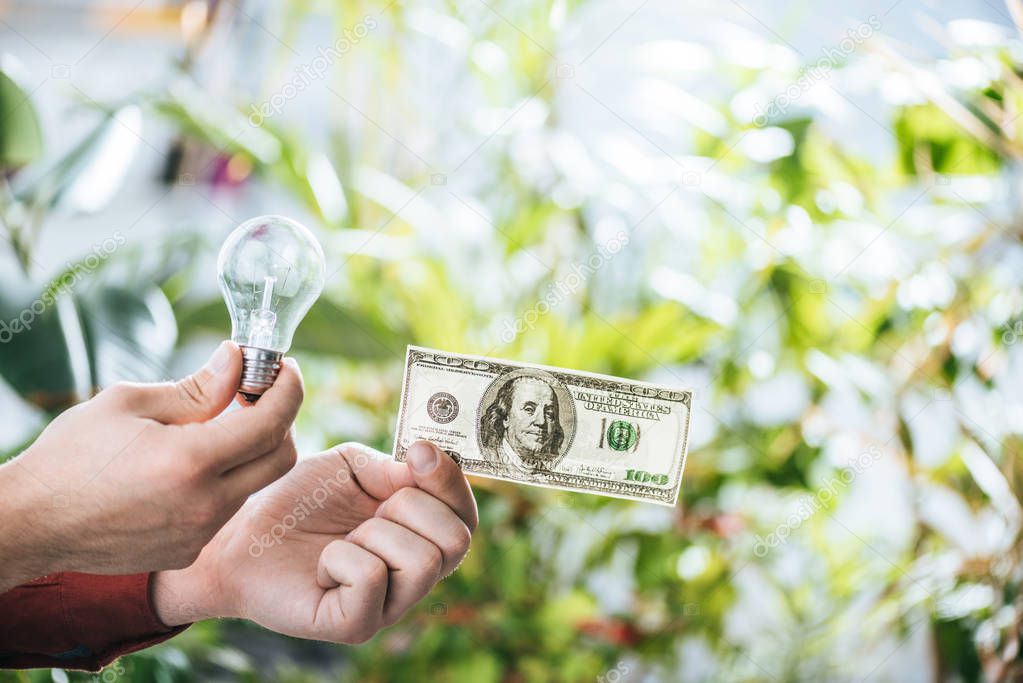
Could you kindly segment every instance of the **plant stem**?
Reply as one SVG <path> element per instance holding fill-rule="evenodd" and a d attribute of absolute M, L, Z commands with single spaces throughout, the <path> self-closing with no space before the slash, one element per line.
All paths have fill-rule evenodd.
<path fill-rule="evenodd" d="M 29 251 L 29 247 L 22 238 L 22 230 L 8 223 L 6 215 L 8 208 L 17 202 L 10 187 L 8 179 L 4 176 L 0 176 L 0 224 L 8 234 L 9 243 L 26 278 L 30 276 L 31 257 Z"/>

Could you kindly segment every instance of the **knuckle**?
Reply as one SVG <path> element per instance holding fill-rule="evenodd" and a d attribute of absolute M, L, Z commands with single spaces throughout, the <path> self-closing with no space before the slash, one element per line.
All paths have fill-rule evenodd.
<path fill-rule="evenodd" d="M 208 396 L 204 384 L 197 375 L 189 375 L 177 382 L 176 387 L 179 397 L 183 400 L 196 405 L 202 405 L 207 402 Z"/>
<path fill-rule="evenodd" d="M 290 440 L 290 433 L 291 423 L 283 418 L 278 418 L 273 424 L 270 430 L 269 437 L 269 442 L 271 449 L 276 449 L 280 447 Z"/>
<path fill-rule="evenodd" d="M 103 395 L 107 390 L 104 391 L 87 401 L 72 406 L 62 412 L 53 419 L 50 424 L 70 424 L 77 418 L 88 419 L 88 415 L 103 402 Z"/>
<path fill-rule="evenodd" d="M 363 576 L 367 585 L 373 589 L 384 589 L 388 581 L 388 569 L 385 563 L 378 557 L 368 561 L 363 569 Z"/>
<path fill-rule="evenodd" d="M 420 492 L 416 489 L 410 487 L 406 487 L 398 490 L 383 503 L 381 507 L 384 509 L 383 516 L 390 518 L 395 518 L 399 519 L 407 517 L 410 513 L 414 513 L 416 508 L 416 499 Z"/>
<path fill-rule="evenodd" d="M 372 638 L 377 632 L 380 629 L 375 625 L 363 625 L 353 629 L 345 639 L 345 642 L 352 644 L 361 644 L 366 642 Z"/>
<path fill-rule="evenodd" d="M 357 526 L 349 535 L 349 541 L 364 548 L 366 547 L 368 537 L 372 537 L 380 532 L 379 526 L 383 521 L 377 518 L 369 518 Z M 365 568 L 375 567 L 375 563 L 383 564 L 382 561 L 377 562 L 367 558 Z"/>
<path fill-rule="evenodd" d="M 363 522 L 349 533 L 347 537 L 347 541 L 356 545 L 362 546 L 363 544 L 366 522 Z"/>
<path fill-rule="evenodd" d="M 344 442 L 331 448 L 326 452 L 335 454 L 341 458 L 352 472 L 356 472 L 367 466 L 370 462 L 382 459 L 382 455 L 365 445 L 358 442 Z"/>
<path fill-rule="evenodd" d="M 186 489 L 191 489 L 201 485 L 208 478 L 212 471 L 210 462 L 197 451 L 188 452 L 184 457 L 172 458 L 177 461 L 169 464 L 171 471 L 177 479 L 182 487 Z"/>
<path fill-rule="evenodd" d="M 205 529 L 211 526 L 215 525 L 220 515 L 220 507 L 214 499 L 212 497 L 199 500 L 188 507 L 187 520 L 191 526 Z"/>
<path fill-rule="evenodd" d="M 291 439 L 288 439 L 282 447 L 278 449 L 277 457 L 278 475 L 282 476 L 291 470 L 297 462 L 298 458 L 297 448 Z"/>
<path fill-rule="evenodd" d="M 471 534 L 465 525 L 460 525 L 458 532 L 446 539 L 443 548 L 445 554 L 453 558 L 459 558 L 465 554 L 468 550 L 471 542 Z"/>
<path fill-rule="evenodd" d="M 436 546 L 431 544 L 426 556 L 422 565 L 424 571 L 430 578 L 434 579 L 439 575 L 443 568 L 444 564 L 444 554 L 442 550 Z"/>
<path fill-rule="evenodd" d="M 120 381 L 109 386 L 100 392 L 99 397 L 108 402 L 115 404 L 122 404 L 130 400 L 135 388 L 130 382 Z"/>
<path fill-rule="evenodd" d="M 160 464 L 158 470 L 179 494 L 186 495 L 201 483 L 204 478 L 204 474 L 199 459 L 185 455 L 187 457 L 179 458 L 169 457 Z"/>
<path fill-rule="evenodd" d="M 400 620 L 408 610 L 408 608 L 393 608 L 386 611 L 381 622 L 381 628 L 387 628 L 392 626 Z"/>
<path fill-rule="evenodd" d="M 351 466 L 351 459 L 355 457 L 358 453 L 358 444 L 355 442 L 345 442 L 334 446 L 331 450 Z"/>

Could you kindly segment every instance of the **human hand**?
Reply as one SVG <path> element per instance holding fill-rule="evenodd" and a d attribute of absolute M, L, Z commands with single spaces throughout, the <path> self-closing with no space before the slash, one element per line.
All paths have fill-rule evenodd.
<path fill-rule="evenodd" d="M 234 399 L 241 372 L 241 353 L 233 342 L 223 342 L 202 370 L 177 382 L 157 384 L 118 383 L 58 416 L 22 455 L 0 468 L 0 494 L 4 500 L 5 532 L 0 548 L 6 566 L 0 569 L 0 591 L 39 575 L 68 570 L 102 573 L 128 573 L 189 566 L 221 526 L 239 509 L 249 495 L 284 475 L 295 463 L 296 453 L 290 430 L 304 394 L 298 365 L 285 362 L 274 385 L 256 403 L 217 417 Z"/>
<path fill-rule="evenodd" d="M 458 565 L 466 553 L 478 519 L 474 495 L 456 463 L 427 442 L 421 440 L 408 449 L 408 463 L 399 463 L 360 444 L 347 444 L 300 463 L 293 471 L 247 503 L 204 549 L 196 563 L 185 570 L 156 573 L 152 582 L 154 607 L 161 620 L 171 626 L 213 617 L 241 617 L 287 635 L 335 642 L 360 643 L 396 621 Z"/>

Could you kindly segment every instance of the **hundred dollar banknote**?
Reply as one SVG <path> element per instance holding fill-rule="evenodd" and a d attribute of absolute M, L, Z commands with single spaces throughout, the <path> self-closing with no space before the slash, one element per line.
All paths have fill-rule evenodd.
<path fill-rule="evenodd" d="M 674 505 L 679 493 L 687 451 L 693 396 L 689 390 L 583 372 L 408 346 L 393 457 L 403 462 L 408 448 L 417 439 L 431 440 L 455 459 L 466 473 L 540 486 Z"/>

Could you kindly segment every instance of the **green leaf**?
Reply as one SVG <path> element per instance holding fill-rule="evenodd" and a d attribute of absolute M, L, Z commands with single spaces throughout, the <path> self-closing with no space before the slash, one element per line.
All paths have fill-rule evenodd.
<path fill-rule="evenodd" d="M 42 134 L 37 114 L 27 93 L 14 82 L 9 75 L 0 70 L 0 166 L 4 169 L 13 169 L 30 163 L 41 157 L 43 150 Z"/>
<path fill-rule="evenodd" d="M 899 159 L 901 170 L 910 175 L 915 175 L 923 169 L 917 168 L 919 156 L 922 152 L 928 159 L 934 171 L 940 174 L 976 174 L 996 172 L 999 168 L 998 155 L 995 151 L 965 134 L 960 126 L 946 113 L 936 105 L 928 103 L 903 108 L 899 112 L 895 122 L 894 129 L 899 145 Z"/>
<path fill-rule="evenodd" d="M 208 143 L 218 150 L 234 153 L 243 153 L 262 164 L 269 165 L 279 161 L 282 149 L 281 142 L 263 128 L 251 125 L 246 115 L 225 104 L 205 91 L 190 78 L 180 78 L 172 84 L 166 96 L 151 102 L 157 112 L 168 119 L 184 132 Z"/>
<path fill-rule="evenodd" d="M 168 379 L 165 367 L 177 341 L 177 327 L 172 307 L 159 287 L 126 288 L 104 285 L 87 290 L 75 300 L 82 324 L 91 368 L 93 385 L 99 388 L 121 380 L 142 381 L 158 381 Z"/>
<path fill-rule="evenodd" d="M 170 306 L 160 289 L 152 285 L 130 289 L 97 284 L 70 293 L 49 287 L 41 290 L 22 284 L 5 282 L 0 291 L 0 343 L 4 344 L 0 358 L 0 374 L 22 398 L 45 410 L 58 411 L 88 397 L 94 389 L 120 380 L 153 381 L 165 378 L 165 365 L 176 341 L 177 329 Z"/>
<path fill-rule="evenodd" d="M 408 337 L 406 332 L 391 329 L 375 319 L 357 310 L 342 306 L 326 298 L 321 298 L 314 305 L 299 326 L 293 339 L 292 350 L 342 357 L 355 360 L 375 361 L 402 357 Z M 231 332 L 231 322 L 224 303 L 218 299 L 189 308 L 179 309 L 178 316 L 183 339 L 198 332 L 213 332 L 226 337 Z"/>
<path fill-rule="evenodd" d="M 45 299 L 40 292 L 24 284 L 12 282 L 5 278 L 0 291 L 0 343 L 4 347 L 0 356 L 0 374 L 22 398 L 45 410 L 59 410 L 72 404 L 79 398 L 89 377 L 87 366 L 83 374 L 81 366 L 74 366 L 75 356 L 69 353 L 69 343 L 65 334 L 75 337 L 74 329 L 69 330 L 63 325 L 55 300 Z"/>
<path fill-rule="evenodd" d="M 372 317 L 358 310 L 340 305 L 327 298 L 321 298 L 314 305 L 298 328 L 294 339 L 293 348 L 318 353 L 337 355 L 345 358 L 363 360 L 385 360 L 403 357 L 408 337 L 407 332 L 390 328 Z"/>
<path fill-rule="evenodd" d="M 141 112 L 137 106 L 128 106 L 107 114 L 73 149 L 38 177 L 16 189 L 20 200 L 50 209 L 61 208 L 71 212 L 92 212 L 100 210 L 114 197 L 138 148 L 139 140 L 133 129 L 141 127 Z"/>
<path fill-rule="evenodd" d="M 501 667 L 499 662 L 493 654 L 485 651 L 478 650 L 468 656 L 456 661 L 451 670 L 451 683 L 486 683 L 491 682 L 496 683 L 501 680 Z"/>

